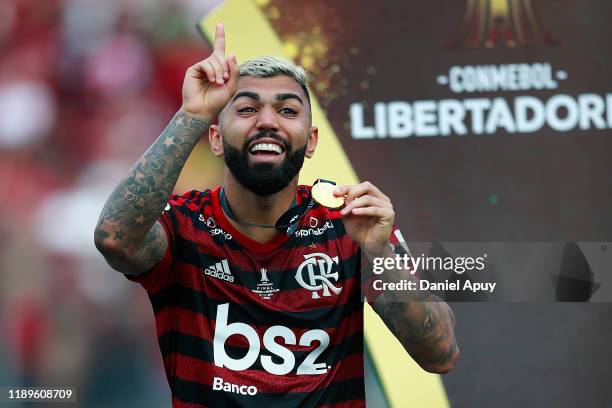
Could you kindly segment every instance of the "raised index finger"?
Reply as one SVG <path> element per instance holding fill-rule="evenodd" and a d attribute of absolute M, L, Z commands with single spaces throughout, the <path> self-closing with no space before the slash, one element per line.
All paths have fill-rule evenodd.
<path fill-rule="evenodd" d="M 217 23 L 216 27 L 215 38 L 214 47 L 214 51 L 219 51 L 224 54 L 225 54 L 225 36 L 224 27 L 222 23 Z"/>

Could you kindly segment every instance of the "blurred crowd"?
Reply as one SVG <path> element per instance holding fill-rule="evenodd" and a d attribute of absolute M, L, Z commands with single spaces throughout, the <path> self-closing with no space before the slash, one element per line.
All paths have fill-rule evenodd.
<path fill-rule="evenodd" d="M 158 135 L 180 105 L 180 91 L 185 68 L 208 55 L 210 47 L 195 30 L 196 21 L 216 6 L 219 0 L 1 0 L 0 5 L 0 195 L 0 327 L 0 386 L 29 386 L 60 385 L 77 387 L 77 397 L 83 406 L 167 406 L 169 394 L 156 341 L 152 311 L 143 290 L 109 268 L 93 246 L 93 229 L 106 197 L 136 159 Z M 204 141 L 196 149 L 175 190 L 179 191 L 217 185 L 223 164 L 212 158 Z"/>

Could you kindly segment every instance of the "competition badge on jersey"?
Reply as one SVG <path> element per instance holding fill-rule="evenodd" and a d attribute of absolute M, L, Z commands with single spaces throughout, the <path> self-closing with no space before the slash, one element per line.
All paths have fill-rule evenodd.
<path fill-rule="evenodd" d="M 274 294 L 280 290 L 279 288 L 275 288 L 274 283 L 275 282 L 271 282 L 267 276 L 267 268 L 260 268 L 260 280 L 256 285 L 256 289 L 251 289 L 254 293 L 258 294 L 262 299 L 267 300 L 271 299 Z"/>

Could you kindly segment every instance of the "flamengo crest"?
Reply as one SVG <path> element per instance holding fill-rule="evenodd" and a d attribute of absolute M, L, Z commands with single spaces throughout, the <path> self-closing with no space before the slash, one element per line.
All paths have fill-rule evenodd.
<path fill-rule="evenodd" d="M 304 255 L 305 261 L 301 263 L 296 272 L 295 278 L 303 288 L 312 291 L 312 299 L 318 299 L 322 296 L 326 297 L 331 295 L 330 290 L 336 295 L 340 293 L 342 288 L 335 287 L 330 279 L 338 282 L 339 276 L 338 271 L 331 273 L 334 263 L 338 266 L 338 255 L 332 258 L 323 253 L 313 253 Z M 319 291 L 323 291 L 320 296 Z"/>

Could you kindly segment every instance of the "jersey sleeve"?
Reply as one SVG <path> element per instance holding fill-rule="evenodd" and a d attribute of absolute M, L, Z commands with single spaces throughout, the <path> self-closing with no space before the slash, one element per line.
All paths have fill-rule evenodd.
<path fill-rule="evenodd" d="M 394 225 L 389 241 L 393 248 L 393 252 L 402 256 L 405 254 L 411 257 L 412 255 L 410 250 L 398 226 Z"/>
<path fill-rule="evenodd" d="M 172 268 L 174 261 L 175 248 L 177 239 L 175 238 L 180 234 L 181 220 L 185 218 L 180 214 L 187 208 L 193 208 L 192 199 L 196 192 L 192 191 L 181 195 L 173 194 L 167 204 L 157 222 L 160 223 L 167 238 L 168 245 L 164 256 L 161 261 L 150 270 L 138 275 L 125 275 L 127 279 L 140 284 L 150 293 L 155 293 L 167 286 L 172 281 Z"/>
<path fill-rule="evenodd" d="M 365 259 L 363 255 L 362 266 L 362 270 L 364 271 L 362 283 L 363 292 L 363 296 L 371 306 L 376 299 L 382 292 L 382 290 L 376 290 L 374 286 L 374 281 L 380 278 L 381 275 L 373 273 L 373 261 Z M 394 225 L 389 238 L 389 244 L 394 255 L 398 255 L 402 256 L 406 255 L 410 258 L 412 255 L 408 246 L 398 226 Z"/>

